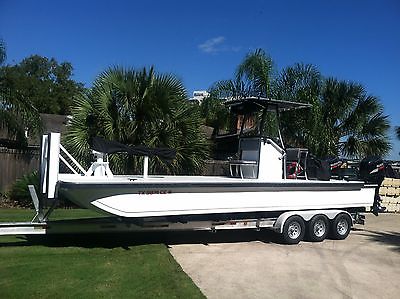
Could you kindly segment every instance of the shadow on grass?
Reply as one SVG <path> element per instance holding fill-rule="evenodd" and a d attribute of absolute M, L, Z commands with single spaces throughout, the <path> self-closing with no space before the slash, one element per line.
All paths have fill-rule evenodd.
<path fill-rule="evenodd" d="M 117 233 L 98 233 L 76 234 L 42 235 L 38 235 L 22 236 L 10 238 L 9 242 L 0 239 L 0 247 L 25 246 L 39 245 L 50 247 L 72 247 L 95 248 L 123 248 L 129 250 L 129 247 L 134 246 L 153 244 L 177 245 L 178 244 L 198 244 L 227 243 L 258 241 L 266 243 L 281 243 L 280 236 L 272 231 L 266 230 L 257 231 L 253 230 L 231 230 L 229 231 L 219 231 L 215 233 L 207 231 L 143 232 Z"/>

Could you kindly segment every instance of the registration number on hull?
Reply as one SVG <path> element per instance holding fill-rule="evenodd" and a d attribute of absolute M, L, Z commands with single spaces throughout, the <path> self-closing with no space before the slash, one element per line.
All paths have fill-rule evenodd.
<path fill-rule="evenodd" d="M 169 194 L 173 192 L 170 190 L 145 190 L 143 191 L 138 191 L 138 194 L 141 195 L 146 195 L 163 194 Z"/>

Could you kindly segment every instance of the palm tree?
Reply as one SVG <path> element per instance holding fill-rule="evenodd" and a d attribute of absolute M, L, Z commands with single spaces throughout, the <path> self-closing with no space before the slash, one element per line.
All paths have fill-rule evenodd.
<path fill-rule="evenodd" d="M 383 115 L 383 107 L 377 97 L 367 94 L 364 88 L 360 84 L 332 79 L 327 79 L 322 94 L 321 102 L 322 108 L 322 122 L 325 127 L 326 136 L 329 136 L 331 142 L 324 142 L 327 147 L 326 152 L 329 154 L 335 154 L 339 153 L 347 157 L 360 158 L 370 155 L 384 156 L 390 151 L 391 147 L 387 133 L 390 126 L 387 115 Z"/>
<path fill-rule="evenodd" d="M 247 84 L 247 82 L 243 81 L 242 78 L 236 78 L 236 80 L 221 80 L 214 83 L 210 89 L 210 97 L 219 99 L 223 100 L 236 99 L 243 98 L 251 95 L 252 91 L 252 87 Z"/>
<path fill-rule="evenodd" d="M 237 98 L 248 96 L 274 97 L 278 99 L 304 102 L 313 104 L 311 109 L 308 113 L 294 111 L 282 116 L 282 125 L 286 138 L 286 143 L 296 146 L 306 146 L 317 156 L 342 155 L 349 157 L 362 157 L 366 155 L 386 155 L 391 148 L 387 134 L 389 126 L 387 116 L 383 115 L 383 108 L 378 98 L 367 94 L 361 85 L 349 82 L 323 78 L 315 67 L 311 65 L 297 64 L 282 71 L 278 77 L 274 78 L 273 73 L 273 63 L 270 57 L 262 50 L 259 49 L 247 55 L 237 69 L 235 76 L 235 81 L 221 81 L 214 85 L 219 94 L 224 93 Z"/>
<path fill-rule="evenodd" d="M 315 153 L 319 152 L 318 146 L 319 146 L 322 134 L 317 125 L 320 121 L 320 95 L 323 83 L 323 79 L 320 73 L 316 67 L 312 65 L 299 63 L 287 68 L 278 76 L 274 82 L 273 97 L 280 100 L 295 101 L 313 104 L 309 111 L 301 110 L 290 111 L 286 112 L 281 115 L 281 127 L 286 144 L 291 146 L 308 147 L 311 152 Z"/>
<path fill-rule="evenodd" d="M 236 127 L 236 122 L 232 119 L 229 118 L 229 110 L 221 103 L 225 100 L 243 98 L 251 96 L 259 96 L 266 97 L 271 94 L 271 87 L 273 68 L 273 63 L 271 58 L 261 49 L 258 49 L 253 52 L 248 54 L 239 66 L 237 67 L 234 80 L 222 80 L 214 83 L 210 90 L 210 97 L 208 102 L 204 103 L 202 110 L 203 116 L 208 115 L 212 115 L 213 122 L 208 121 L 210 125 L 214 127 L 214 132 L 218 132 L 221 127 L 226 128 L 230 126 Z M 235 128 L 228 128 L 229 130 L 233 130 Z M 209 120 L 206 116 L 206 122 Z"/>
<path fill-rule="evenodd" d="M 253 52 L 248 54 L 240 64 L 236 71 L 236 82 L 244 81 L 247 86 L 252 96 L 256 96 L 269 97 L 271 94 L 271 86 L 273 71 L 273 63 L 271 59 L 262 49 L 258 49 Z"/>
<path fill-rule="evenodd" d="M 396 127 L 396 131 L 397 137 L 400 141 L 400 126 Z"/>
<path fill-rule="evenodd" d="M 140 70 L 116 68 L 107 70 L 98 76 L 91 91 L 76 98 L 72 110 L 73 117 L 65 139 L 68 148 L 82 160 L 89 160 L 89 139 L 94 136 L 101 136 L 108 140 L 114 140 L 129 145 L 145 145 L 151 147 L 167 147 L 176 149 L 177 153 L 176 158 L 171 164 L 158 158 L 151 159 L 150 167 L 153 172 L 174 173 L 195 173 L 201 171 L 208 154 L 209 145 L 200 130 L 201 118 L 196 108 L 189 104 L 186 97 L 186 91 L 181 82 L 174 75 L 164 74 L 156 74 L 153 68 Z M 122 155 L 110 155 L 114 172 L 135 173 L 141 170 L 142 158 Z"/>
<path fill-rule="evenodd" d="M 283 117 L 283 128 L 290 141 L 294 145 L 307 147 L 315 154 L 319 156 L 340 155 L 353 158 L 359 158 L 369 155 L 384 155 L 388 153 L 391 147 L 388 140 L 387 131 L 389 127 L 387 116 L 383 115 L 383 108 L 378 98 L 367 94 L 360 84 L 338 80 L 333 78 L 323 79 L 315 67 L 308 65 L 297 64 L 284 70 L 277 81 L 275 95 L 281 99 L 289 99 L 311 103 L 312 107 L 310 113 L 291 112 Z"/>
<path fill-rule="evenodd" d="M 214 136 L 218 134 L 221 129 L 226 129 L 228 125 L 229 121 L 229 112 L 224 105 L 222 100 L 212 95 L 206 98 L 201 102 L 200 107 L 200 112 L 206 126 L 210 126 L 214 129 L 212 135 Z"/>
<path fill-rule="evenodd" d="M 241 98 L 251 96 L 257 96 L 266 97 L 270 96 L 272 85 L 273 63 L 271 58 L 261 49 L 258 49 L 253 52 L 248 54 L 237 68 L 235 74 L 235 80 L 222 80 L 213 84 L 210 91 L 211 96 L 217 97 L 222 99 Z"/>

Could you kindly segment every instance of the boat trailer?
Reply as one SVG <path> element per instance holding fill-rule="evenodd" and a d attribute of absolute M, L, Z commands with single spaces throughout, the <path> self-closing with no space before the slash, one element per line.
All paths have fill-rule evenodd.
<path fill-rule="evenodd" d="M 131 219 L 120 217 L 104 217 L 60 220 L 49 220 L 48 218 L 55 206 L 52 206 L 45 212 L 38 199 L 34 186 L 30 185 L 29 189 L 36 213 L 30 222 L 6 222 L 0 223 L 0 235 L 44 235 L 75 234 L 114 233 L 143 232 L 178 231 L 207 231 L 214 232 L 226 230 L 253 229 L 259 231 L 262 229 L 268 229 L 276 232 L 282 234 L 287 243 L 297 243 L 292 241 L 294 236 L 288 238 L 284 237 L 289 234 L 297 234 L 296 225 L 304 226 L 299 230 L 304 233 L 305 230 L 304 223 L 308 223 L 317 218 L 321 219 L 325 218 L 334 224 L 338 218 L 350 220 L 346 224 L 348 229 L 341 235 L 336 236 L 336 239 L 344 239 L 348 234 L 351 227 L 355 224 L 364 224 L 365 215 L 358 213 L 352 213 L 342 210 L 312 210 L 292 211 L 284 212 L 277 216 L 273 217 L 245 218 L 221 220 L 191 219 L 192 218 L 169 220 L 155 217 L 151 218 L 135 219 Z M 304 234 L 298 237 L 303 238 Z"/>

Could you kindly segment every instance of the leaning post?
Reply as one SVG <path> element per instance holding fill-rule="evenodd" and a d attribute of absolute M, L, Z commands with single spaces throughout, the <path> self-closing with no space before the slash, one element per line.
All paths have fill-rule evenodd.
<path fill-rule="evenodd" d="M 144 160 L 143 173 L 143 178 L 146 178 L 144 179 L 148 178 L 148 164 L 149 158 L 148 156 L 144 156 Z"/>

